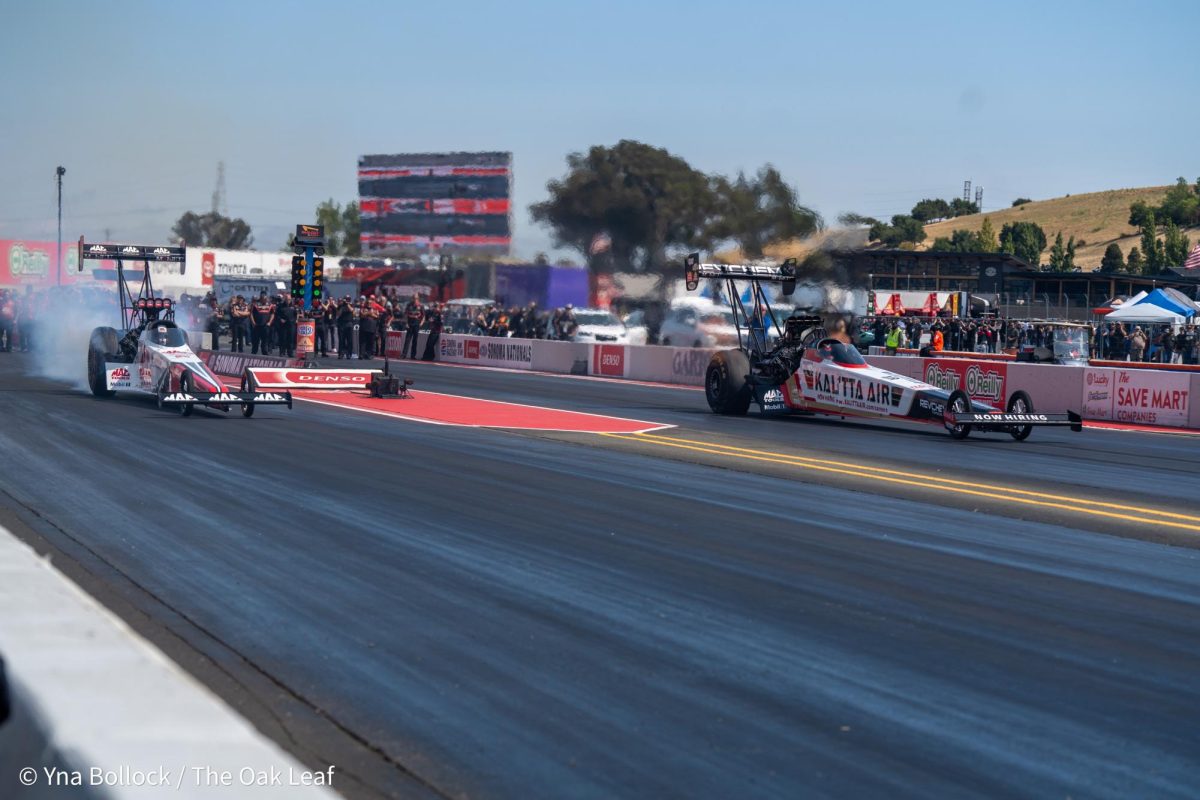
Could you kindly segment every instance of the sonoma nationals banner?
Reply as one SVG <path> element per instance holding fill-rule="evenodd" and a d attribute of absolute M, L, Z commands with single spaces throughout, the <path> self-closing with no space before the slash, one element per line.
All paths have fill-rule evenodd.
<path fill-rule="evenodd" d="M 462 252 L 491 255 L 508 255 L 511 243 L 511 206 L 512 154 L 508 152 L 365 155 L 358 162 L 359 201 L 361 217 L 361 244 L 366 253 Z"/>

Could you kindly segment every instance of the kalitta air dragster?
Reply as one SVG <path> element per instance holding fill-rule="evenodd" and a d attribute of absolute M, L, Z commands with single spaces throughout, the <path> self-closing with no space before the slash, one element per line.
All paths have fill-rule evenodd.
<path fill-rule="evenodd" d="M 177 409 L 181 416 L 189 416 L 196 404 L 227 412 L 233 404 L 240 406 L 243 416 L 251 417 L 257 405 L 293 405 L 289 391 L 237 391 L 227 388 L 191 349 L 184 331 L 175 324 L 173 303 L 169 298 L 155 297 L 149 262 L 185 264 L 184 247 L 89 244 L 79 239 L 79 268 L 81 272 L 86 260 L 115 260 L 122 328 L 98 327 L 92 331 L 87 358 L 88 382 L 93 394 L 98 397 L 111 397 L 118 390 L 131 390 L 155 396 L 160 408 Z M 140 287 L 135 297 L 128 284 L 124 263 L 128 260 L 143 262 Z"/>
<path fill-rule="evenodd" d="M 819 316 L 790 316 L 779 329 L 762 284 L 781 283 L 783 296 L 790 296 L 795 289 L 796 267 L 793 259 L 779 266 L 703 264 L 695 253 L 685 259 L 685 277 L 689 292 L 696 289 L 701 279 L 723 281 L 739 334 L 739 348 L 715 352 L 706 370 L 705 391 L 709 407 L 718 414 L 744 415 L 753 402 L 764 415 L 807 414 L 860 417 L 940 424 L 956 439 L 966 438 L 972 431 L 1009 433 L 1016 440 L 1025 440 L 1037 426 L 1068 426 L 1074 431 L 1082 430 L 1082 418 L 1078 413 L 1048 414 L 1036 413 L 1029 393 L 1019 390 L 1011 394 L 1003 410 L 973 400 L 961 389 L 949 391 L 868 364 L 854 346 L 828 335 Z M 738 280 L 750 283 L 749 303 L 743 302 Z M 774 327 L 777 343 L 768 347 L 768 324 Z"/>

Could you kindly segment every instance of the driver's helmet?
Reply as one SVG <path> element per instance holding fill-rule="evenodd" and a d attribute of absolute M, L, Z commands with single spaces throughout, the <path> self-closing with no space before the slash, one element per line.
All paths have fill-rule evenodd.
<path fill-rule="evenodd" d="M 818 355 L 821 360 L 831 360 L 833 357 L 833 350 L 832 341 L 826 340 L 821 343 L 818 348 Z"/>
<path fill-rule="evenodd" d="M 163 346 L 167 345 L 169 337 L 168 328 L 162 325 L 158 325 L 153 332 L 153 340 L 155 344 Z"/>

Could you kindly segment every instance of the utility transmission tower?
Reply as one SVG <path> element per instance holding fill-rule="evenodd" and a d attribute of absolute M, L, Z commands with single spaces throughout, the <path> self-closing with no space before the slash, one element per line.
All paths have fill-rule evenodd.
<path fill-rule="evenodd" d="M 964 180 L 963 198 L 964 202 L 970 202 L 971 182 L 970 180 Z"/>
<path fill-rule="evenodd" d="M 982 212 L 983 208 L 983 192 L 984 190 L 982 186 L 978 186 L 980 187 L 976 187 L 975 194 L 975 203 L 979 212 Z"/>
<path fill-rule="evenodd" d="M 212 197 L 212 213 L 228 216 L 225 182 L 225 166 L 223 161 L 219 161 L 217 167 L 217 176 L 216 185 Z"/>

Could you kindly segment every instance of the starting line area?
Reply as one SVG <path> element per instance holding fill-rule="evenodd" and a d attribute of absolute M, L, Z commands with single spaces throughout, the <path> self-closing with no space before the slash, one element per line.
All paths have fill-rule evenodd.
<path fill-rule="evenodd" d="M 460 396 L 412 389 L 409 399 L 379 399 L 357 391 L 296 391 L 293 396 L 298 400 L 427 423 L 453 426 L 589 433 L 636 433 L 667 429 L 675 426 L 611 416 Z"/>

